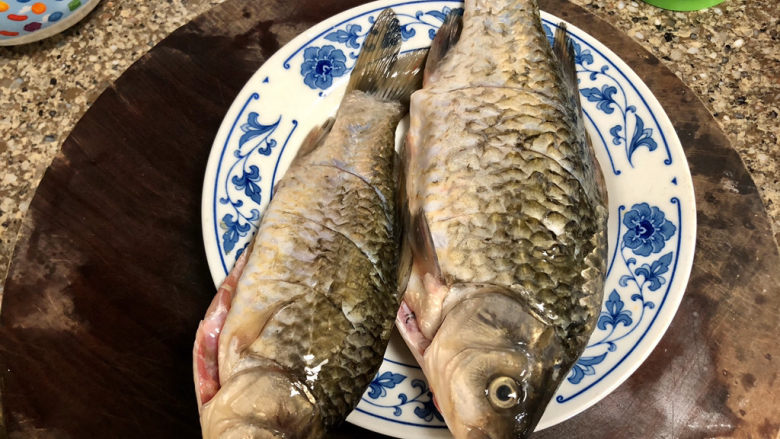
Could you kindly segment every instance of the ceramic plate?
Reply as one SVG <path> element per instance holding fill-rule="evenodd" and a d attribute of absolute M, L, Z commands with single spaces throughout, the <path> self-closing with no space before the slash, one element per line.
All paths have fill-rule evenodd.
<path fill-rule="evenodd" d="M 610 205 L 608 274 L 601 314 L 589 346 L 563 382 L 539 424 L 538 430 L 559 423 L 599 401 L 628 377 L 648 356 L 671 322 L 682 296 L 691 270 L 695 241 L 695 208 L 691 177 L 681 145 L 665 112 L 637 75 L 601 42 L 569 24 L 574 43 L 581 97 L 587 126 L 607 181 Z M 373 20 L 383 8 L 392 7 L 401 19 L 405 50 L 427 47 L 449 10 L 463 6 L 458 1 L 400 1 L 372 2 L 325 20 L 285 45 L 255 73 L 231 106 L 216 137 L 206 171 L 202 204 L 203 233 L 208 261 L 215 284 L 219 284 L 250 239 L 271 196 L 273 185 L 283 176 L 305 134 L 336 111 L 361 44 Z M 393 336 L 382 367 L 348 421 L 368 429 L 395 437 L 416 438 L 450 437 L 431 400 L 431 394 L 421 371 L 398 336 Z M 550 41 L 560 19 L 543 13 L 543 25 Z"/>
<path fill-rule="evenodd" d="M 44 39 L 63 31 L 77 23 L 97 6 L 100 0 L 40 0 L 33 3 L 28 0 L 0 0 L 0 46 L 26 44 Z"/>

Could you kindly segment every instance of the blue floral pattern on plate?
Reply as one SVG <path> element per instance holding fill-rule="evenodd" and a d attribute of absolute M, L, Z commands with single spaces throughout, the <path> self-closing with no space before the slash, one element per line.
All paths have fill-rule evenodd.
<path fill-rule="evenodd" d="M 667 241 L 672 237 L 676 229 L 672 223 L 666 219 L 664 213 L 655 206 L 651 207 L 646 203 L 640 203 L 633 206 L 631 211 L 627 212 L 623 219 L 623 225 L 627 227 L 627 231 L 623 239 L 625 246 L 633 250 L 637 255 L 644 256 L 648 256 L 652 253 L 656 253 L 662 249 Z"/>
<path fill-rule="evenodd" d="M 432 422 L 436 420 L 440 423 L 444 422 L 443 418 L 436 408 L 433 402 L 433 396 L 426 382 L 422 379 L 412 379 L 408 380 L 412 388 L 416 390 L 413 395 L 409 396 L 403 392 L 396 392 L 395 398 L 390 398 L 387 389 L 395 389 L 397 385 L 407 380 L 407 375 L 386 371 L 377 375 L 374 380 L 370 383 L 369 388 L 362 401 L 374 407 L 382 409 L 391 409 L 394 416 L 399 417 L 403 414 L 405 409 L 410 408 L 414 416 L 426 422 Z"/>
<path fill-rule="evenodd" d="M 625 309 L 625 304 L 617 289 L 613 289 L 607 298 L 597 323 L 597 330 L 607 331 L 606 335 L 597 341 L 592 339 L 586 350 L 586 354 L 581 357 L 572 369 L 567 381 L 573 384 L 579 384 L 586 375 L 595 375 L 596 371 L 594 367 L 606 359 L 607 353 L 617 351 L 617 342 L 625 338 L 637 329 L 645 317 L 645 310 L 655 308 L 655 302 L 643 294 L 657 290 L 668 281 L 663 275 L 668 272 L 674 253 L 670 251 L 649 264 L 645 263 L 636 269 L 637 260 L 633 257 L 626 258 L 626 252 L 632 253 L 636 256 L 647 257 L 662 250 L 675 231 L 675 227 L 656 206 L 651 208 L 647 203 L 640 203 L 632 206 L 631 210 L 624 215 L 622 224 L 625 228 L 625 232 L 622 236 L 619 253 L 623 264 L 628 273 L 620 277 L 618 284 L 624 295 L 632 292 L 630 299 L 641 304 L 641 311 L 636 319 L 632 318 L 632 311 Z M 594 356 L 587 354 L 604 346 L 608 351 Z M 562 403 L 566 400 L 565 396 L 559 395 L 557 400 Z M 625 206 L 619 206 L 618 213 L 622 212 Z"/>
<path fill-rule="evenodd" d="M 346 58 L 342 51 L 331 45 L 325 45 L 321 47 L 308 47 L 304 52 L 304 61 L 301 67 L 301 73 L 304 83 L 311 88 L 328 89 L 333 84 L 333 79 L 344 75 L 347 71 L 346 63 Z M 347 39 L 344 44 L 350 44 L 353 40 Z"/>
<path fill-rule="evenodd" d="M 691 265 L 695 235 L 695 210 L 690 177 L 685 158 L 671 125 L 653 96 L 621 60 L 583 32 L 570 25 L 585 122 L 605 174 L 610 196 L 610 254 L 603 306 L 588 347 L 567 376 L 539 425 L 542 429 L 587 408 L 631 374 L 660 338 L 649 334 L 651 328 L 664 332 L 680 301 Z M 385 6 L 392 5 L 399 17 L 406 51 L 428 46 L 447 13 L 461 9 L 461 2 L 442 0 L 370 3 L 324 22 L 284 47 L 256 73 L 226 116 L 210 157 L 204 192 L 204 239 L 214 280 L 218 283 L 250 240 L 273 193 L 273 185 L 283 173 L 309 129 L 321 123 L 335 109 L 370 25 Z M 397 341 L 392 342 L 380 369 L 349 420 L 370 429 L 397 436 L 449 437 L 420 369 Z M 551 44 L 558 19 L 543 13 L 543 28 Z M 315 117 L 307 108 L 326 108 Z"/>

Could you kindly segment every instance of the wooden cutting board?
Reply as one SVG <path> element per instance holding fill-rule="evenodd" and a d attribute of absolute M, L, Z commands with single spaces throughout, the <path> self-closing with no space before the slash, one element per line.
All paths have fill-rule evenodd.
<path fill-rule="evenodd" d="M 210 145 L 224 114 L 246 80 L 275 50 L 314 23 L 363 2 L 356 0 L 229 0 L 178 30 L 135 64 L 97 100 L 69 136 L 44 178 L 31 205 L 6 284 L 0 319 L 0 367 L 7 430 L 11 437 L 136 437 L 161 438 L 198 437 L 199 429 L 191 373 L 191 348 L 195 329 L 214 292 L 201 241 L 200 216 L 201 185 Z M 780 427 L 777 378 L 780 295 L 780 259 L 756 189 L 735 151 L 695 95 L 653 57 L 624 35 L 581 8 L 558 0 L 542 1 L 542 8 L 570 21 L 609 46 L 638 73 L 666 109 L 685 148 L 695 183 L 699 230 L 696 258 L 689 286 L 675 320 L 655 351 L 631 378 L 608 397 L 575 418 L 540 433 L 538 438 L 672 438 L 723 436 L 774 438 Z M 346 426 L 333 437 L 381 437 L 352 426 Z"/>

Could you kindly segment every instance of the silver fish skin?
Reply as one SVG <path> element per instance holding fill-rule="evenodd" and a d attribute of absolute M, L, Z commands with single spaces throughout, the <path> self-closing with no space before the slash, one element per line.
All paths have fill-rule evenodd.
<path fill-rule="evenodd" d="M 533 431 L 553 394 L 587 344 L 600 311 L 607 254 L 607 197 L 603 177 L 586 133 L 578 100 L 572 50 L 564 32 L 558 32 L 556 47 L 551 49 L 542 28 L 536 0 L 465 0 L 463 21 L 451 14 L 431 46 L 424 87 L 412 95 L 409 130 L 404 155 L 409 224 L 407 244 L 413 255 L 413 264 L 396 325 L 423 369 L 449 428 L 457 439 L 500 439 L 525 437 Z"/>
<path fill-rule="evenodd" d="M 421 85 L 425 53 L 420 51 L 398 57 L 401 41 L 400 26 L 392 10 L 381 12 L 371 30 L 355 66 L 346 93 L 334 119 L 308 135 L 295 160 L 276 187 L 247 258 L 236 263 L 241 273 L 230 273 L 197 333 L 193 366 L 204 438 L 319 438 L 342 421 L 356 405 L 381 364 L 400 299 L 397 276 L 400 230 L 397 205 L 400 163 L 394 148 L 395 128 L 407 111 L 409 95 Z"/>

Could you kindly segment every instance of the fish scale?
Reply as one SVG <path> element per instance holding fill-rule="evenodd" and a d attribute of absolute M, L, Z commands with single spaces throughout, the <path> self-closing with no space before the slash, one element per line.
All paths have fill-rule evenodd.
<path fill-rule="evenodd" d="M 335 117 L 309 132 L 284 177 L 275 185 L 273 196 L 262 218 L 256 236 L 219 289 L 196 334 L 193 367 L 204 438 L 284 438 L 317 439 L 342 422 L 359 401 L 380 366 L 399 303 L 400 220 L 398 215 L 400 162 L 395 151 L 395 129 L 407 110 L 409 95 L 421 85 L 426 49 L 400 55 L 401 27 L 395 14 L 389 9 L 381 12 L 368 32 Z"/>
<path fill-rule="evenodd" d="M 540 125 L 537 129 L 544 129 L 547 122 L 552 122 L 548 129 L 562 129 L 566 132 L 555 133 L 558 143 L 574 137 L 582 144 L 587 143 L 573 92 L 566 87 L 539 19 L 536 0 L 468 0 L 464 14 L 464 27 L 457 45 L 452 48 L 423 89 L 415 95 L 444 93 L 442 106 L 449 106 L 448 111 L 468 112 L 481 115 L 468 121 L 475 129 L 493 127 L 495 119 L 509 116 L 513 121 L 500 125 L 507 129 L 525 127 L 526 135 L 533 135 L 533 130 L 528 131 L 529 124 L 521 121 L 533 119 Z M 558 144 L 546 152 L 560 155 L 556 157 L 581 183 L 591 199 L 600 197 L 592 151 L 583 151 Z M 483 136 L 501 142 L 501 133 L 485 132 Z M 484 117 L 488 110 L 498 114 L 496 118 Z M 474 106 L 458 104 L 469 100 L 479 104 Z M 426 105 L 432 105 L 436 100 L 426 99 Z M 546 147 L 552 143 L 548 141 L 538 145 Z"/>
<path fill-rule="evenodd" d="M 290 186 L 290 196 L 279 201 L 279 209 L 268 213 L 273 215 L 277 212 L 287 217 L 279 220 L 283 222 L 296 220 L 292 216 L 309 219 L 345 237 L 354 243 L 377 268 L 379 275 L 387 271 L 387 265 L 392 263 L 395 249 L 386 245 L 386 241 L 395 239 L 394 234 L 397 233 L 391 221 L 394 210 L 388 206 L 378 197 L 376 191 L 359 178 L 333 167 L 326 167 L 315 165 L 308 169 L 307 178 L 319 177 L 332 189 L 327 203 L 322 200 L 314 200 L 304 213 L 296 211 L 301 200 L 311 196 L 310 192 L 303 184 L 295 187 Z M 376 224 L 372 227 L 357 227 L 352 223 L 353 217 L 340 214 L 346 210 L 356 210 L 359 215 L 373 215 L 372 212 L 376 212 L 383 216 L 376 216 Z M 347 182 L 350 189 L 346 190 L 341 187 Z M 325 277 L 317 282 L 328 282 Z"/>
<path fill-rule="evenodd" d="M 606 238 L 602 225 L 606 214 L 592 168 L 595 162 L 581 126 L 576 107 L 565 105 L 570 101 L 544 33 L 521 35 L 507 31 L 503 24 L 532 20 L 529 8 L 501 8 L 501 2 L 476 2 L 470 18 L 467 13 L 461 38 L 430 79 L 430 86 L 412 95 L 412 138 L 420 138 L 418 155 L 412 162 L 409 174 L 416 193 L 410 196 L 412 206 L 418 196 L 436 246 L 439 265 L 449 285 L 461 282 L 496 283 L 516 291 L 542 318 L 551 320 L 563 334 L 567 329 L 587 325 L 594 316 L 580 313 L 580 301 L 599 297 L 601 292 L 590 290 L 587 276 L 592 266 L 600 272 L 605 262 L 582 257 L 595 249 L 603 254 Z M 485 239 L 483 228 L 473 223 L 488 223 L 497 222 L 492 228 L 503 232 Z M 528 58 L 513 59 L 512 50 L 529 52 Z M 531 294 L 527 292 L 539 289 L 537 279 L 553 286 Z M 461 44 L 478 35 L 481 45 Z M 486 212 L 503 210 L 503 215 L 488 217 Z M 492 8 L 480 10 L 482 4 L 490 4 Z M 507 61 L 496 65 L 496 59 Z"/>
<path fill-rule="evenodd" d="M 433 42 L 424 87 L 412 96 L 405 158 L 412 269 L 396 324 L 427 377 L 446 423 L 457 439 L 491 439 L 520 438 L 530 434 L 563 378 L 584 349 L 600 312 L 607 255 L 607 198 L 602 175 L 586 133 L 578 101 L 572 49 L 563 32 L 556 33 L 557 45 L 553 51 L 542 28 L 535 0 L 466 0 L 462 21 L 450 14 Z"/>
<path fill-rule="evenodd" d="M 590 153 L 581 149 L 586 142 L 584 132 L 579 129 L 575 112 L 562 108 L 560 100 L 555 101 L 533 92 L 505 87 L 487 87 L 476 85 L 472 87 L 443 91 L 436 89 L 419 91 L 413 98 L 416 105 L 424 105 L 428 114 L 444 114 L 452 118 L 450 122 L 456 129 L 449 125 L 442 126 L 430 121 L 421 142 L 429 148 L 419 160 L 432 165 L 421 169 L 414 169 L 430 181 L 438 181 L 463 171 L 464 163 L 472 169 L 479 167 L 489 169 L 494 165 L 502 163 L 508 154 L 516 151 L 515 146 L 522 145 L 524 149 L 536 152 L 556 162 L 574 176 L 593 199 L 599 194 L 593 182 L 595 172 L 580 155 Z M 446 160 L 441 160 L 440 151 L 446 147 Z M 566 99 L 563 93 L 559 99 Z"/>
<path fill-rule="evenodd" d="M 392 173 L 385 170 L 393 161 L 392 142 L 382 142 L 381 138 L 392 134 L 394 125 L 403 113 L 399 104 L 379 102 L 365 95 L 356 95 L 345 100 L 340 111 L 357 112 L 356 108 L 364 109 L 369 102 L 374 109 L 344 123 L 338 120 L 330 133 L 334 141 L 319 147 L 289 171 L 277 188 L 277 194 L 265 214 L 258 235 L 265 237 L 255 247 L 239 284 L 233 309 L 240 313 L 244 300 L 256 309 L 273 309 L 256 339 L 240 356 L 270 358 L 308 384 L 318 403 L 319 411 L 326 425 L 334 424 L 351 410 L 352 404 L 372 379 L 377 358 L 381 358 L 391 325 L 397 299 L 393 269 L 397 255 L 397 227 L 387 219 L 395 216 L 392 191 Z M 368 151 L 356 148 L 348 139 L 363 136 L 380 139 L 386 151 Z M 231 375 L 230 367 L 240 369 L 241 358 L 223 361 L 225 377 Z M 335 158 L 344 163 L 350 163 L 350 172 L 341 169 Z M 224 332 L 231 333 L 232 321 L 228 318 Z M 315 377 L 308 372 L 320 366 Z M 350 383 L 345 393 L 344 382 Z"/>

